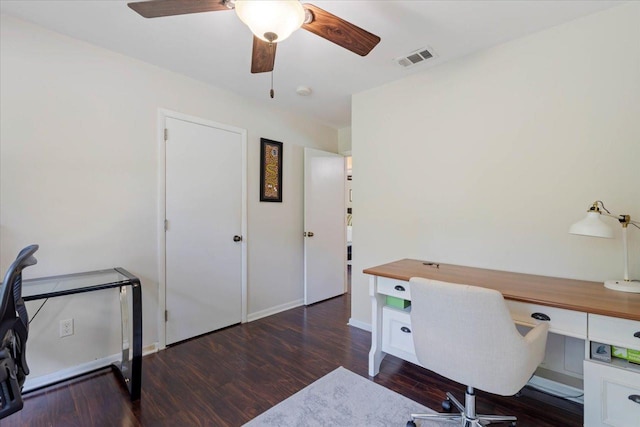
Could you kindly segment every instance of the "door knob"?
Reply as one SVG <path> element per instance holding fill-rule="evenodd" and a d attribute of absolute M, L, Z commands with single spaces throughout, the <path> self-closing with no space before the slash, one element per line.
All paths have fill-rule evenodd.
<path fill-rule="evenodd" d="M 304 232 L 303 236 L 304 235 L 306 237 L 313 237 L 314 235 L 314 233 L 312 232 Z"/>
<path fill-rule="evenodd" d="M 242 236 L 236 235 L 233 237 L 233 241 L 235 242 L 239 242 L 243 240 Z"/>

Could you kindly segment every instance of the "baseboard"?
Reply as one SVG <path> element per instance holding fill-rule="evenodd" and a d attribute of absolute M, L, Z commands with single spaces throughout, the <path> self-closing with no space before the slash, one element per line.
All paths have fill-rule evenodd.
<path fill-rule="evenodd" d="M 368 323 L 363 322 L 352 318 L 350 318 L 348 324 L 348 325 L 371 332 L 371 325 Z"/>
<path fill-rule="evenodd" d="M 263 310 L 254 313 L 248 314 L 247 319 L 248 322 L 254 321 L 259 319 L 273 315 L 287 310 L 301 306 L 305 303 L 303 299 L 298 300 L 283 304 Z"/>
<path fill-rule="evenodd" d="M 23 387 L 23 392 L 27 392 L 48 385 L 83 374 L 90 372 L 94 370 L 109 366 L 111 364 L 120 360 L 121 355 L 118 354 L 95 360 L 68 368 L 53 372 L 53 373 L 37 377 L 33 377 L 28 376 Z"/>
<path fill-rule="evenodd" d="M 36 377 L 27 376 L 23 389 L 24 393 L 61 381 L 68 379 L 102 368 L 107 367 L 113 363 L 121 360 L 121 352 L 99 359 L 64 369 L 48 374 Z M 158 352 L 158 344 L 157 342 L 143 348 L 143 356 L 149 354 Z"/>

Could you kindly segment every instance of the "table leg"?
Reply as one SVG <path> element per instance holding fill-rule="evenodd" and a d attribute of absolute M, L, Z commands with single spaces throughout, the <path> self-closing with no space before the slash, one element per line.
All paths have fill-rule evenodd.
<path fill-rule="evenodd" d="M 381 363 L 386 353 L 382 352 L 382 309 L 384 306 L 386 300 L 385 296 L 377 293 L 377 279 L 375 276 L 371 276 L 369 280 L 369 292 L 372 303 L 372 324 L 371 347 L 369 355 L 369 376 L 376 376 L 379 372 Z"/>
<path fill-rule="evenodd" d="M 121 314 L 122 324 L 122 357 L 121 362 L 113 365 L 124 381 L 129 391 L 131 400 L 134 401 L 139 399 L 141 394 L 142 340 L 142 315 L 141 284 L 137 279 L 131 284 L 132 294 L 132 303 L 131 318 L 130 320 L 127 286 L 121 286 L 120 291 Z M 133 354 L 130 358 L 130 350 L 133 350 Z M 132 343 L 128 340 L 132 336 Z"/>

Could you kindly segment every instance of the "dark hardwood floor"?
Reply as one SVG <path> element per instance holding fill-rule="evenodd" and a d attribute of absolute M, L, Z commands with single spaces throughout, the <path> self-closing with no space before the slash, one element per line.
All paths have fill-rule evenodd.
<path fill-rule="evenodd" d="M 105 370 L 26 395 L 24 410 L 0 421 L 2 427 L 37 426 L 239 426 L 246 422 L 338 367 L 342 366 L 366 378 L 370 333 L 347 325 L 350 311 L 349 294 L 308 307 L 297 308 L 247 324 L 234 326 L 173 346 L 164 351 L 145 357 L 143 363 L 142 396 L 140 402 L 130 403 L 125 389 L 110 370 Z M 427 406 L 438 410 L 445 391 L 452 391 L 459 399 L 463 398 L 464 387 L 395 357 L 387 356 L 383 362 L 381 372 L 374 381 Z M 571 404 L 565 409 L 534 399 L 527 394 L 517 397 L 499 397 L 478 392 L 478 412 L 517 415 L 519 427 L 533 427 L 582 426 L 581 406 Z M 404 426 L 406 419 L 399 419 L 397 426 Z"/>

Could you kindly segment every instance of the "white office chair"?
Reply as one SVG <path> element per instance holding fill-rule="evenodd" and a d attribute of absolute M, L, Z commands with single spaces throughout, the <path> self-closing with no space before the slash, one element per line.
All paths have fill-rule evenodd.
<path fill-rule="evenodd" d="M 416 427 L 415 419 L 444 420 L 456 421 L 464 427 L 481 426 L 497 422 L 509 422 L 515 427 L 516 418 L 512 416 L 476 415 L 474 388 L 499 395 L 508 396 L 516 394 L 528 381 L 544 357 L 549 323 L 544 322 L 531 329 L 524 338 L 517 330 L 500 292 L 490 289 L 412 277 L 409 284 L 411 299 L 411 327 L 417 358 L 422 366 L 452 380 L 467 385 L 464 406 L 449 393 L 443 403 L 444 409 L 449 409 L 452 402 L 461 413 L 412 414 L 406 427 Z"/>

